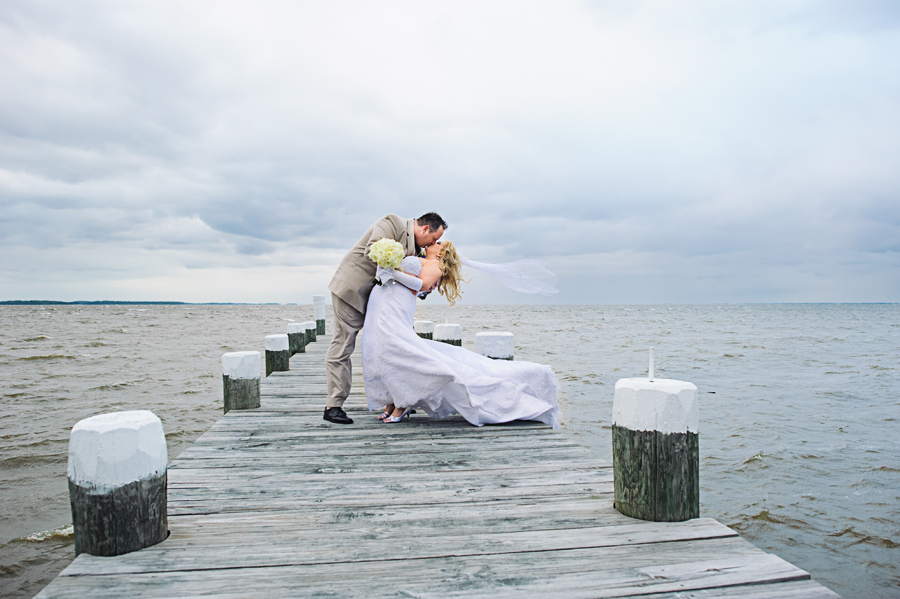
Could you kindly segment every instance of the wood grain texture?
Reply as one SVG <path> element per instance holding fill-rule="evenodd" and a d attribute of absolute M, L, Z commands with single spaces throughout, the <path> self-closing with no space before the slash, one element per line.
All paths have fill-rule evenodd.
<path fill-rule="evenodd" d="M 83 553 L 97 556 L 116 556 L 136 551 L 161 542 L 167 537 L 167 485 L 166 472 L 162 474 L 126 484 L 102 494 L 75 484 L 72 480 L 68 480 L 74 531 L 76 556 Z"/>
<path fill-rule="evenodd" d="M 169 539 L 150 548 L 110 559 L 81 555 L 38 597 L 266 597 L 513 597 L 737 597 L 830 598 L 836 595 L 811 580 L 806 572 L 756 548 L 713 519 L 696 518 L 683 522 L 651 522 L 627 517 L 613 507 L 615 487 L 612 465 L 598 460 L 567 435 L 533 422 L 475 428 L 457 416 L 435 421 L 420 413 L 403 425 L 384 425 L 367 411 L 358 354 L 353 355 L 356 383 L 344 409 L 355 416 L 353 426 L 334 425 L 320 418 L 325 395 L 324 358 L 328 337 L 292 358 L 289 371 L 274 371 L 260 383 L 260 408 L 230 411 L 169 465 Z"/>
<path fill-rule="evenodd" d="M 636 431 L 613 425 L 612 430 L 615 507 L 625 515 L 645 520 L 674 522 L 688 520 L 699 516 L 699 436 L 694 433 L 683 433 L 664 434 L 657 431 Z"/>
<path fill-rule="evenodd" d="M 270 376 L 274 372 L 289 370 L 290 349 L 286 350 L 278 351 L 265 350 L 265 359 L 266 377 Z"/>
<path fill-rule="evenodd" d="M 260 407 L 260 379 L 233 379 L 227 375 L 223 375 L 224 405 L 224 414 L 232 410 L 239 410 L 254 409 Z"/>
<path fill-rule="evenodd" d="M 288 333 L 289 343 L 289 349 L 292 356 L 298 353 L 304 353 L 306 345 L 306 333 L 305 332 Z"/>

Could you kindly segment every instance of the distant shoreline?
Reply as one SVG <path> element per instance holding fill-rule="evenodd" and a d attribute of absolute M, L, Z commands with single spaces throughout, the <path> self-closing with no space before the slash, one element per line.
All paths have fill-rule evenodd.
<path fill-rule="evenodd" d="M 268 302 L 193 302 L 171 301 L 127 301 L 111 300 L 89 301 L 84 300 L 72 301 L 42 300 L 6 300 L 0 302 L 0 306 L 31 306 L 54 305 L 60 306 L 85 305 L 149 305 L 222 306 L 232 305 L 243 306 L 294 306 L 311 304 Z M 607 303 L 585 304 L 534 304 L 532 305 L 602 306 L 666 306 L 670 307 L 679 306 L 707 306 L 711 305 L 730 306 L 762 306 L 785 305 L 896 305 L 900 302 L 724 302 L 722 303 L 697 303 L 693 304 L 675 303 L 635 303 L 627 304 Z M 481 305 L 530 305 L 532 304 L 469 304 L 470 306 Z"/>
<path fill-rule="evenodd" d="M 6 301 L 0 301 L 0 305 L 28 306 L 35 305 L 299 305 L 295 303 L 281 304 L 276 302 L 266 303 L 216 302 L 201 302 L 197 303 L 191 302 L 169 301 L 115 301 L 111 300 L 93 301 L 70 301 L 72 302 L 49 300 L 8 300 Z"/>

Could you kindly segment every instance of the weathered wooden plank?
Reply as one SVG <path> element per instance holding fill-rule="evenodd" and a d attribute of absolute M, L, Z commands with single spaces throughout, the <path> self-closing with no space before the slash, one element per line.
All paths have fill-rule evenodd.
<path fill-rule="evenodd" d="M 314 508 L 325 506 L 336 511 L 357 510 L 395 506 L 401 503 L 396 496 L 380 496 L 376 497 L 349 497 L 318 502 L 303 501 L 292 498 L 235 498 L 221 497 L 199 498 L 170 502 L 169 509 L 169 516 L 244 513 L 249 511 L 264 512 L 280 512 Z M 449 499 L 444 496 L 423 497 L 414 502 L 407 499 L 405 506 L 414 507 L 445 506 L 450 509 L 469 504 L 477 504 L 486 502 L 503 503 L 517 499 L 520 495 L 511 492 L 499 497 L 488 495 L 473 494 L 454 496 Z M 554 493 L 528 495 L 538 501 L 557 500 L 561 501 L 566 500 L 576 501 L 585 498 L 605 498 L 612 503 L 612 492 L 596 492 L 588 494 L 581 492 L 573 492 L 567 493 L 557 488 Z"/>
<path fill-rule="evenodd" d="M 335 510 L 361 510 L 395 505 L 399 502 L 396 497 L 379 497 L 372 500 L 361 498 L 350 498 L 325 502 L 306 502 L 293 500 L 289 498 L 266 501 L 260 499 L 239 501 L 235 500 L 231 501 L 219 498 L 197 499 L 190 501 L 180 501 L 169 506 L 169 516 L 202 515 L 245 513 L 252 510 L 261 513 L 274 513 L 314 508 L 324 505 Z M 485 499 L 486 496 L 458 497 L 451 501 L 443 501 L 439 498 L 431 501 L 426 498 L 416 503 L 408 502 L 408 507 L 428 507 L 446 505 L 450 510 L 463 505 L 488 501 L 503 503 L 513 500 L 515 496 L 509 494 L 505 497 Z M 599 493 L 595 495 L 557 493 L 537 496 L 536 500 L 569 500 L 576 501 L 586 497 L 595 498 L 608 497 L 608 501 L 612 502 L 612 493 Z"/>
<path fill-rule="evenodd" d="M 396 504 L 416 505 L 446 503 L 450 504 L 510 498 L 523 495 L 533 497 L 572 496 L 581 495 L 598 496 L 604 493 L 611 494 L 611 488 L 605 489 L 591 487 L 586 484 L 497 487 L 478 487 L 431 489 L 426 490 L 409 487 L 397 491 L 381 490 L 377 493 L 359 489 L 345 492 L 322 485 L 319 495 L 297 489 L 281 488 L 271 488 L 255 490 L 226 489 L 189 489 L 173 488 L 169 498 L 170 509 L 202 508 L 207 511 L 244 511 L 250 509 L 260 510 L 274 508 L 283 509 L 287 505 L 297 508 L 303 505 L 316 505 L 325 503 L 337 507 Z"/>
<path fill-rule="evenodd" d="M 202 457 L 181 462 L 181 467 L 176 470 L 201 468 L 211 470 L 217 469 L 252 468 L 268 469 L 275 468 L 286 460 L 290 460 L 297 464 L 292 470 L 297 473 L 318 474 L 367 473 L 384 471 L 386 463 L 390 463 L 396 457 L 389 452 L 378 453 L 357 458 L 324 456 L 315 457 L 287 452 L 282 457 L 274 453 L 253 454 L 237 452 L 235 457 L 226 455 Z M 464 455 L 454 456 L 441 456 L 433 454 L 419 454 L 409 459 L 404 467 L 408 471 L 469 471 L 473 472 L 486 471 L 521 471 L 542 469 L 548 471 L 571 469 L 578 465 L 569 463 L 565 458 L 565 448 L 554 450 L 558 457 L 540 465 L 523 465 L 515 462 L 516 455 L 512 452 L 486 460 L 478 456 L 468 460 Z"/>
<path fill-rule="evenodd" d="M 720 598 L 763 599 L 839 599 L 839 595 L 812 580 L 800 580 L 765 584 L 752 584 L 691 591 L 678 591 L 671 593 L 667 593 L 644 595 L 645 599 L 697 599 Z"/>
<path fill-rule="evenodd" d="M 180 467 L 181 461 L 189 459 L 195 455 L 209 454 L 214 451 L 259 447 L 273 449 L 279 447 L 299 452 L 325 452 L 334 456 L 357 454 L 365 455 L 370 451 L 384 452 L 389 451 L 399 460 L 412 451 L 424 451 L 429 453 L 444 452 L 446 457 L 461 454 L 472 454 L 477 460 L 477 455 L 494 450 L 498 451 L 533 450 L 538 449 L 532 441 L 511 435 L 503 438 L 488 438 L 481 440 L 477 446 L 467 443 L 465 438 L 454 435 L 433 436 L 426 439 L 412 437 L 376 438 L 352 437 L 336 438 L 304 436 L 299 432 L 282 441 L 269 435 L 257 435 L 245 434 L 237 438 L 212 437 L 194 449 L 185 450 L 172 464 L 173 468 Z M 582 459 L 589 455 L 585 450 L 563 438 L 549 440 L 541 444 L 539 448 L 548 450 L 566 448 L 572 451 L 573 459 Z M 602 461 L 597 466 L 607 467 Z"/>
<path fill-rule="evenodd" d="M 267 422 L 263 414 L 249 414 L 245 412 L 234 412 L 234 417 L 229 413 L 229 423 L 218 423 L 197 440 L 202 443 L 217 436 L 228 435 L 237 438 L 253 435 L 268 435 L 286 439 L 301 437 L 322 437 L 328 440 L 366 436 L 387 439 L 397 436 L 454 436 L 462 438 L 478 439 L 502 436 L 518 435 L 532 440 L 551 439 L 562 440 L 571 444 L 576 444 L 565 435 L 527 424 L 522 426 L 496 426 L 475 428 L 458 419 L 433 420 L 426 417 L 415 417 L 402 423 L 384 424 L 374 418 L 369 419 L 362 415 L 360 423 L 342 427 L 314 417 L 301 419 L 294 416 L 283 416 L 273 412 L 268 413 L 272 423 Z M 247 430 L 245 435 L 236 434 Z M 245 418 L 238 414 L 248 414 Z"/>
<path fill-rule="evenodd" d="M 463 430 L 468 439 L 499 435 L 522 435 L 534 440 L 546 437 L 556 438 L 565 437 L 534 423 L 473 427 L 460 418 L 431 419 L 425 416 L 417 417 L 403 423 L 385 424 L 375 419 L 365 419 L 357 425 L 338 427 L 325 421 L 272 412 L 267 413 L 249 410 L 230 414 L 210 429 L 210 433 L 257 428 L 268 434 L 290 433 L 293 426 L 304 425 L 311 430 L 305 432 L 306 437 L 312 434 L 323 435 L 333 438 L 337 436 L 371 435 L 377 432 L 379 436 L 390 435 L 436 435 L 453 433 L 460 434 Z M 205 433 L 200 439 L 209 438 Z"/>
<path fill-rule="evenodd" d="M 330 433 L 316 426 L 281 427 L 281 431 L 264 430 L 254 427 L 235 427 L 230 430 L 216 429 L 203 436 L 195 446 L 202 448 L 212 446 L 220 443 L 227 444 L 250 442 L 269 441 L 283 445 L 296 444 L 324 443 L 330 446 L 344 445 L 363 442 L 384 444 L 410 442 L 427 446 L 431 443 L 445 442 L 472 446 L 477 452 L 483 443 L 524 442 L 535 449 L 555 445 L 566 445 L 575 448 L 581 447 L 562 435 L 547 436 L 541 439 L 539 435 L 530 435 L 520 430 L 510 429 L 481 433 L 458 427 L 438 427 L 417 431 L 413 425 L 404 431 L 388 430 L 398 428 L 398 423 L 367 428 L 361 427 L 352 432 L 344 433 Z M 470 442 L 474 439 L 478 439 L 477 445 Z M 191 451 L 193 447 L 184 450 Z"/>
<path fill-rule="evenodd" d="M 472 599 L 490 599 L 525 595 L 529 596 L 574 598 L 629 597 L 662 593 L 677 593 L 680 598 L 685 591 L 704 590 L 703 597 L 714 596 L 717 588 L 749 584 L 756 585 L 808 579 L 808 574 L 774 555 L 763 554 L 729 559 L 714 559 L 676 564 L 654 565 L 603 572 L 591 571 L 536 578 L 522 582 L 521 578 L 513 585 L 493 585 L 487 588 L 437 589 L 414 589 L 415 596 L 423 599 L 442 597 L 464 597 Z"/>
<path fill-rule="evenodd" d="M 322 455 L 328 444 L 299 444 L 283 447 L 286 459 L 290 456 L 296 456 L 297 460 L 325 461 L 333 459 L 358 460 L 362 463 L 367 459 L 377 459 L 386 467 L 395 463 L 402 458 L 404 447 L 397 447 L 402 444 L 389 445 L 360 443 L 352 444 L 343 444 L 339 451 L 333 455 Z M 491 458 L 485 457 L 483 453 L 466 446 L 451 442 L 444 442 L 422 447 L 419 456 L 419 460 L 433 460 L 435 464 L 466 460 L 471 462 L 472 466 L 476 466 L 480 463 L 490 464 L 494 461 L 510 460 L 514 465 L 517 449 L 523 455 L 538 453 L 531 448 L 515 442 L 497 444 L 496 451 L 501 455 Z M 170 466 L 172 470 L 188 467 L 196 467 L 195 460 L 228 455 L 229 451 L 242 452 L 249 456 L 255 450 L 259 450 L 260 457 L 278 449 L 267 441 L 258 441 L 230 447 L 197 450 L 181 456 Z M 559 454 L 573 448 L 565 444 L 549 444 L 545 449 L 550 460 L 555 460 Z M 587 459 L 590 455 L 573 451 L 572 462 L 580 462 Z M 609 467 L 604 462 L 593 465 L 601 469 Z"/>
<path fill-rule="evenodd" d="M 611 469 L 582 468 L 564 469 L 546 469 L 539 466 L 517 469 L 464 469 L 443 469 L 439 471 L 430 471 L 426 469 L 406 470 L 399 479 L 393 471 L 383 469 L 372 471 L 355 472 L 341 469 L 312 473 L 290 469 L 280 470 L 272 468 L 182 468 L 170 470 L 169 487 L 172 492 L 198 483 L 204 487 L 215 486 L 221 487 L 274 485 L 281 487 L 302 483 L 306 488 L 331 487 L 338 485 L 343 489 L 352 491 L 356 487 L 373 490 L 383 487 L 397 490 L 412 486 L 420 489 L 433 487 L 442 488 L 449 486 L 460 488 L 467 485 L 510 487 L 515 486 L 552 486 L 577 484 L 596 485 L 612 482 Z"/>
<path fill-rule="evenodd" d="M 73 597 L 90 590 L 95 597 L 126 596 L 154 596 L 158 597 L 207 595 L 234 596 L 249 592 L 268 597 L 309 596 L 327 594 L 356 597 L 410 596 L 415 597 L 495 597 L 518 596 L 563 597 L 610 597 L 645 596 L 705 589 L 713 591 L 702 596 L 716 596 L 716 590 L 739 585 L 801 581 L 809 577 L 806 573 L 776 557 L 759 552 L 731 552 L 726 545 L 708 542 L 700 545 L 681 543 L 579 550 L 500 554 L 487 559 L 482 556 L 406 561 L 376 561 L 299 566 L 224 569 L 201 571 L 176 571 L 96 576 L 61 576 L 66 585 L 50 585 L 39 597 Z"/>
<path fill-rule="evenodd" d="M 394 449 L 394 455 L 401 460 L 405 450 L 422 448 L 430 452 L 442 450 L 447 452 L 486 453 L 492 450 L 502 451 L 570 448 L 574 458 L 583 458 L 590 455 L 587 451 L 564 438 L 550 439 L 538 444 L 519 435 L 509 435 L 482 438 L 477 445 L 466 442 L 466 437 L 455 434 L 432 435 L 426 438 L 409 435 L 367 437 L 362 435 L 340 437 L 303 435 L 304 431 L 290 432 L 290 438 L 280 439 L 267 433 L 255 434 L 251 431 L 236 431 L 240 434 L 229 438 L 218 433 L 182 453 L 186 458 L 196 454 L 223 449 L 235 449 L 261 447 L 292 449 L 298 451 L 326 450 L 331 455 L 343 455 L 343 451 L 366 449 Z"/>
<path fill-rule="evenodd" d="M 295 420 L 301 420 L 313 423 L 314 419 L 310 420 L 310 412 L 293 412 L 285 410 L 267 410 L 264 405 L 259 408 L 238 412 L 217 422 L 214 426 L 240 426 L 248 422 L 264 422 L 268 425 L 270 417 L 273 423 Z M 428 417 L 424 414 L 419 414 L 409 422 L 435 426 L 456 426 L 475 431 L 487 431 L 528 428 L 526 429 L 543 430 L 548 434 L 560 434 L 540 423 L 527 421 L 517 421 L 501 424 L 476 427 L 469 424 L 459 416 L 452 416 L 441 419 Z M 374 426 L 379 425 L 385 430 L 396 429 L 401 430 L 405 429 L 412 430 L 416 428 L 406 422 L 392 426 L 383 424 L 375 419 L 364 421 Z M 349 433 L 359 428 L 355 426 L 349 427 L 338 427 L 334 430 L 344 430 Z M 321 424 L 329 426 L 327 422 L 323 420 Z M 356 409 L 352 405 L 347 408 Z M 376 415 L 374 412 L 366 412 Z"/>
<path fill-rule="evenodd" d="M 317 506 L 271 513 L 261 512 L 240 512 L 223 515 L 214 514 L 177 516 L 170 519 L 170 540 L 186 537 L 194 544 L 206 543 L 205 535 L 212 535 L 217 543 L 228 537 L 250 538 L 270 535 L 274 532 L 291 536 L 295 530 L 308 530 L 312 527 L 326 531 L 351 529 L 356 530 L 388 527 L 399 533 L 416 535 L 420 531 L 461 534 L 492 532 L 511 532 L 525 530 L 557 530 L 598 526 L 615 526 L 634 523 L 633 519 L 621 515 L 607 498 L 583 498 L 577 501 L 555 498 L 526 499 L 514 498 L 505 501 L 475 502 L 469 504 L 410 506 L 367 506 L 361 509 L 333 509 L 329 507 Z"/>
<path fill-rule="evenodd" d="M 65 570 L 65 575 L 159 572 L 186 570 L 221 569 L 221 561 L 234 551 L 241 555 L 241 567 L 281 566 L 346 562 L 389 558 L 395 560 L 455 557 L 543 551 L 555 551 L 706 539 L 737 536 L 733 531 L 711 519 L 697 519 L 684 526 L 673 526 L 669 523 L 660 523 L 568 529 L 564 535 L 555 530 L 473 534 L 460 536 L 431 535 L 418 537 L 394 533 L 390 527 L 363 531 L 351 530 L 329 531 L 314 530 L 298 531 L 294 538 L 278 535 L 254 543 L 246 542 L 232 548 L 229 544 L 188 545 L 177 542 L 162 544 L 112 560 L 94 559 L 79 559 Z"/>
<path fill-rule="evenodd" d="M 500 454 L 496 459 L 513 459 L 518 451 L 521 456 L 530 457 L 543 452 L 571 452 L 572 461 L 581 463 L 591 458 L 589 453 L 565 440 L 551 440 L 537 447 L 527 441 L 511 436 L 504 439 L 486 439 L 474 447 L 462 439 L 450 436 L 427 439 L 349 439 L 344 442 L 329 443 L 327 439 L 301 439 L 288 443 L 280 443 L 276 440 L 262 436 L 255 436 L 244 439 L 223 440 L 219 443 L 201 445 L 184 452 L 172 463 L 171 468 L 179 468 L 192 459 L 220 455 L 232 452 L 244 452 L 251 455 L 255 451 L 261 455 L 275 451 L 292 452 L 299 456 L 334 458 L 357 456 L 364 458 L 369 455 L 390 455 L 394 458 L 384 465 L 395 464 L 399 467 L 409 450 L 419 451 L 429 459 L 448 461 L 459 457 L 477 462 L 490 463 L 492 458 L 489 453 L 496 452 Z M 598 461 L 593 467 L 608 468 L 608 463 Z M 519 464 L 526 464 L 525 460 L 521 460 Z"/>

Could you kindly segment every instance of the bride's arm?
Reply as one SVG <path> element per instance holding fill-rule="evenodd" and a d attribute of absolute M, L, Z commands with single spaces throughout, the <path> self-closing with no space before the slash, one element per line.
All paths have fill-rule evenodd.
<path fill-rule="evenodd" d="M 422 260 L 422 266 L 418 276 L 399 270 L 389 269 L 385 269 L 379 266 L 377 269 L 376 277 L 384 283 L 391 278 L 410 289 L 413 293 L 417 293 L 421 290 L 431 290 L 441 278 L 441 272 L 436 260 Z"/>
<path fill-rule="evenodd" d="M 399 270 L 391 269 L 385 269 L 379 266 L 376 272 L 376 278 L 382 282 L 382 284 L 392 279 L 405 286 L 416 293 L 422 288 L 423 284 L 422 280 L 414 275 Z"/>

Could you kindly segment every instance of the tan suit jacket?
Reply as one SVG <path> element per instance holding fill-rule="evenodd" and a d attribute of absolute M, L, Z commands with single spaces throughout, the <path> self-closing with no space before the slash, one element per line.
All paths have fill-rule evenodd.
<path fill-rule="evenodd" d="M 329 286 L 330 290 L 338 297 L 355 308 L 361 313 L 365 315 L 368 299 L 373 287 L 377 266 L 368 256 L 370 245 L 383 238 L 393 239 L 404 245 L 407 257 L 416 254 L 414 230 L 415 219 L 405 219 L 393 214 L 389 214 L 375 222 L 364 234 L 357 243 L 343 258 Z"/>

